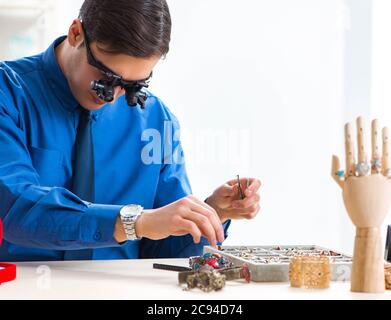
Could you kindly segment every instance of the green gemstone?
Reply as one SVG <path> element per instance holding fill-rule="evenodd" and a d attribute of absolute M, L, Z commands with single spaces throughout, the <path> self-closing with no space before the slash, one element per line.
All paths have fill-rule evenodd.
<path fill-rule="evenodd" d="M 341 170 L 337 172 L 338 177 L 343 177 L 344 175 L 344 171 L 341 171 Z"/>

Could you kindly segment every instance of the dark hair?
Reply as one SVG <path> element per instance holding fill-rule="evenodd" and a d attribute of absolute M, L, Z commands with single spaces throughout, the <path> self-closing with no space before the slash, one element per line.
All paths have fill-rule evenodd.
<path fill-rule="evenodd" d="M 169 10 L 166 0 L 85 0 L 80 10 L 79 19 L 81 20 L 90 42 L 96 42 L 105 46 L 105 51 L 114 54 L 124 54 L 135 57 L 148 58 L 154 56 L 164 56 L 168 53 L 171 34 L 171 19 Z"/>

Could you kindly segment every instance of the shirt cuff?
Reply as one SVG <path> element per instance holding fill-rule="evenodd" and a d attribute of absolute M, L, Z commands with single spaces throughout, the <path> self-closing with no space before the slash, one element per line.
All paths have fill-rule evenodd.
<path fill-rule="evenodd" d="M 230 219 L 226 221 L 222 224 L 222 225 L 224 232 L 224 238 L 225 240 L 228 236 L 228 230 L 231 223 L 231 219 Z M 220 242 L 218 242 L 218 245 L 222 245 L 222 243 Z"/>
<path fill-rule="evenodd" d="M 110 205 L 94 204 L 88 203 L 88 208 L 83 217 L 80 224 L 80 238 L 81 244 L 87 247 L 99 248 L 106 247 L 117 247 L 121 245 L 114 239 L 114 232 L 116 220 L 122 207 L 121 205 Z"/>

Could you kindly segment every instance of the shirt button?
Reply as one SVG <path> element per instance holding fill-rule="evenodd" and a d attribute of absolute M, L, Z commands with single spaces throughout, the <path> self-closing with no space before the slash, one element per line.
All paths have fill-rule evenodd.
<path fill-rule="evenodd" d="M 101 233 L 102 232 L 97 231 L 94 235 L 94 240 L 100 240 L 102 236 Z"/>

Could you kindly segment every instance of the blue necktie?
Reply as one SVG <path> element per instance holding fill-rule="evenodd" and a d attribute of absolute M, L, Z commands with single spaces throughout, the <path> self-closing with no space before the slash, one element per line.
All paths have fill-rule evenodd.
<path fill-rule="evenodd" d="M 80 118 L 76 136 L 75 149 L 75 156 L 73 166 L 73 171 L 72 192 L 79 196 L 82 200 L 90 202 L 95 202 L 94 169 L 94 155 L 93 146 L 91 113 L 83 108 L 80 112 Z"/>
<path fill-rule="evenodd" d="M 81 107 L 80 108 L 80 114 L 76 137 L 74 153 L 73 172 L 72 186 L 71 191 L 85 201 L 94 202 L 95 198 L 94 171 L 94 156 L 92 132 L 92 125 L 91 112 Z M 71 250 L 65 251 L 65 260 L 88 260 L 92 259 L 92 249 L 84 249 L 82 250 Z"/>

